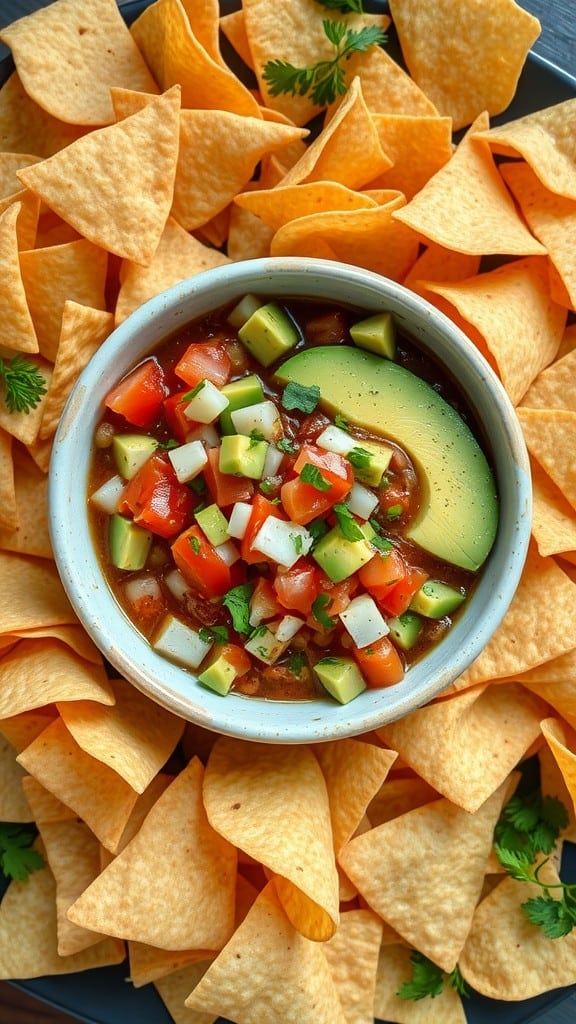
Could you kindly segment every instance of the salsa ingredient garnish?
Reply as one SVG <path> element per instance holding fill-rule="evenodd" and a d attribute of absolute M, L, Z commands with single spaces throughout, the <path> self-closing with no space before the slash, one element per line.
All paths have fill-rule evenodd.
<path fill-rule="evenodd" d="M 448 974 L 426 956 L 417 950 L 413 950 L 410 955 L 410 962 L 412 969 L 412 975 L 410 979 L 402 983 L 396 994 L 403 999 L 416 1001 L 428 997 L 437 997 L 443 990 L 445 982 L 463 997 L 469 996 L 469 990 L 457 966 Z"/>
<path fill-rule="evenodd" d="M 20 881 L 26 881 L 30 874 L 44 867 L 45 861 L 41 854 L 32 847 L 37 833 L 34 827 L 26 825 L 0 822 L 0 864 L 3 874 L 8 878 Z"/>
<path fill-rule="evenodd" d="M 372 46 L 386 43 L 387 35 L 376 26 L 365 26 L 358 30 L 348 28 L 345 22 L 326 19 L 322 22 L 325 34 L 334 47 L 336 52 L 332 60 L 322 60 L 308 67 L 297 68 L 286 61 L 277 59 L 267 62 L 263 70 L 263 79 L 267 84 L 272 97 L 285 93 L 302 96 L 309 95 L 313 103 L 321 108 L 327 106 L 346 93 L 347 88 L 343 64 L 355 52 L 364 52 Z"/>
<path fill-rule="evenodd" d="M 42 397 L 47 391 L 44 379 L 37 366 L 27 360 L 22 355 L 17 354 L 8 361 L 0 357 L 0 377 L 4 383 L 4 401 L 10 413 L 29 413 L 38 405 Z"/>

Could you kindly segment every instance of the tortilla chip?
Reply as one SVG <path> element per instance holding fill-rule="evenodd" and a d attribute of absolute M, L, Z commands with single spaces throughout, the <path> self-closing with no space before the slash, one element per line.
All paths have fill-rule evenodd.
<path fill-rule="evenodd" d="M 0 526 L 0 549 L 46 558 L 52 558 L 52 551 L 48 528 L 47 505 L 47 477 L 38 468 L 26 451 L 20 451 L 15 465 L 15 495 L 17 511 L 17 525 L 13 530 Z"/>
<path fill-rule="evenodd" d="M 38 342 L 26 295 L 21 273 L 18 247 L 17 228 L 17 221 L 21 205 L 16 203 L 9 206 L 0 216 L 0 316 L 3 327 L 3 338 L 10 342 L 8 347 L 15 352 L 32 353 L 38 352 Z"/>
<path fill-rule="evenodd" d="M 545 254 L 545 248 L 530 232 L 518 214 L 486 144 L 476 142 L 478 132 L 487 125 L 487 118 L 481 115 L 457 147 L 452 157 L 427 183 L 395 217 L 410 227 L 426 240 L 431 240 L 447 248 L 466 253 L 480 255 L 503 253 L 509 255 Z"/>
<path fill-rule="evenodd" d="M 372 114 L 392 114 L 428 117 L 438 116 L 438 111 L 433 102 L 407 73 L 382 47 L 372 47 L 364 53 L 353 53 L 346 63 L 346 79 L 348 83 L 357 75 L 360 79 L 365 100 Z M 327 111 L 327 117 L 331 116 L 336 104 Z"/>
<path fill-rule="evenodd" d="M 271 882 L 258 897 L 243 922 L 185 1001 L 186 1008 L 240 1020 L 247 1024 L 286 1024 L 295 1020 L 303 1024 L 316 1024 L 320 1020 L 336 1024 L 345 1024 L 346 1020 L 338 993 L 320 943 L 311 941 L 299 933 L 288 920 Z"/>
<path fill-rule="evenodd" d="M 511 156 L 522 155 L 544 186 L 551 191 L 576 201 L 576 97 L 561 103 L 530 113 L 523 117 L 492 128 L 479 134 L 478 138 L 486 140 L 493 152 Z"/>
<path fill-rule="evenodd" d="M 79 898 L 68 913 L 72 921 L 95 930 L 169 949 L 220 949 L 232 934 L 234 923 L 234 896 L 236 855 L 232 847 L 209 826 L 202 804 L 202 784 L 204 769 L 195 758 L 164 792 L 149 813 L 137 835 Z M 161 856 L 164 869 L 161 874 L 155 869 Z"/>
<path fill-rule="evenodd" d="M 213 60 L 223 63 L 219 45 L 219 0 L 182 0 L 182 5 L 186 13 L 191 30 L 200 44 Z"/>
<path fill-rule="evenodd" d="M 46 160 L 18 172 L 20 179 L 53 210 L 96 245 L 127 259 L 146 264 L 151 260 L 160 238 L 171 206 L 178 150 L 178 124 L 180 104 L 180 88 L 176 86 L 165 94 L 156 98 L 142 110 L 116 124 L 92 132 Z M 63 192 L 61 185 L 63 179 L 74 185 Z"/>
<path fill-rule="evenodd" d="M 381 824 L 424 804 L 437 800 L 440 793 L 418 776 L 414 776 L 395 778 L 389 776 L 385 781 L 379 791 L 369 804 L 367 814 L 371 826 L 375 827 Z"/>
<path fill-rule="evenodd" d="M 510 786 L 507 779 L 473 815 L 444 799 L 424 805 L 351 840 L 340 854 L 340 863 L 370 907 L 395 928 L 405 940 L 448 972 L 454 969 L 465 941 L 482 887 L 487 860 L 492 846 L 494 828 Z M 438 908 L 446 902 L 450 905 L 450 916 L 438 915 Z M 422 873 L 422 864 L 426 864 L 426 875 Z"/>
<path fill-rule="evenodd" d="M 21 189 L 21 185 L 16 175 L 17 170 L 38 162 L 40 158 L 37 156 L 29 154 L 5 152 L 0 152 L 0 198 L 4 199 Z"/>
<path fill-rule="evenodd" d="M 50 156 L 86 133 L 87 129 L 83 126 L 69 125 L 51 116 L 29 97 L 17 73 L 13 72 L 0 90 L 0 146 L 5 151 L 36 155 L 41 158 Z"/>
<path fill-rule="evenodd" d="M 129 940 L 128 947 L 130 966 L 130 982 L 137 988 L 155 982 L 187 967 L 214 957 L 213 951 L 190 950 L 176 951 L 166 950 Z M 185 997 L 191 992 L 192 984 L 184 994 L 181 1001 L 183 1006 Z"/>
<path fill-rule="evenodd" d="M 78 820 L 75 812 L 60 801 L 44 787 L 36 779 L 26 774 L 22 781 L 22 787 L 33 813 L 34 820 L 37 824 L 57 822 L 69 820 Z"/>
<path fill-rule="evenodd" d="M 392 114 L 372 114 L 373 119 L 383 151 L 392 161 L 392 167 L 372 179 L 369 188 L 399 189 L 410 200 L 453 155 L 451 118 L 430 117 Z"/>
<path fill-rule="evenodd" d="M 0 735 L 0 821 L 21 823 L 33 821 L 34 817 L 22 786 L 22 780 L 26 774 L 16 760 L 16 750 L 4 736 Z"/>
<path fill-rule="evenodd" d="M 143 794 L 175 749 L 184 728 L 184 721 L 156 704 L 123 679 L 115 679 L 110 682 L 115 704 L 109 706 L 78 700 L 59 704 L 59 711 L 66 726 L 81 749 L 117 772 L 137 793 Z"/>
<path fill-rule="evenodd" d="M 18 511 L 16 503 L 13 452 L 12 448 L 13 442 L 12 436 L 4 430 L 0 429 L 0 523 L 4 529 L 14 530 L 18 524 Z"/>
<path fill-rule="evenodd" d="M 274 231 L 249 211 L 236 206 L 231 205 L 227 249 L 228 257 L 234 261 L 269 256 L 271 243 Z"/>
<path fill-rule="evenodd" d="M 46 561 L 35 560 L 18 555 L 0 552 L 0 577 L 2 581 L 2 587 L 0 591 L 0 633 L 9 633 L 19 629 L 33 628 L 42 625 L 69 624 L 77 621 L 66 596 L 55 566 Z"/>
<path fill-rule="evenodd" d="M 549 718 L 542 721 L 542 732 L 559 768 L 571 798 L 573 809 L 576 809 L 576 733 L 573 728 L 556 718 Z"/>
<path fill-rule="evenodd" d="M 373 208 L 377 205 L 374 199 L 360 192 L 351 189 L 337 182 L 325 181 L 315 181 L 293 185 L 280 184 L 273 188 L 248 190 L 235 197 L 234 206 L 239 207 L 256 215 L 268 226 L 276 231 L 290 221 L 316 213 L 338 210 L 353 210 Z"/>
<path fill-rule="evenodd" d="M 533 510 L 532 533 L 536 541 L 540 555 L 544 557 L 556 554 L 564 554 L 568 552 L 576 552 L 576 520 L 573 509 L 560 490 L 536 461 L 532 460 L 531 469 L 533 493 Z"/>
<path fill-rule="evenodd" d="M 131 30 L 136 43 L 160 87 L 165 90 L 178 83 L 182 90 L 182 107 L 192 109 L 214 109 L 230 111 L 240 115 L 259 117 L 258 104 L 246 86 L 225 66 L 211 57 L 192 31 L 186 12 L 180 0 L 159 0 L 144 11 L 132 25 Z"/>
<path fill-rule="evenodd" d="M 39 198 L 29 190 L 21 188 L 11 196 L 0 200 L 0 214 L 10 206 L 18 204 L 19 208 L 16 224 L 16 230 L 17 244 L 19 251 L 30 249 L 35 245 L 41 204 Z"/>
<path fill-rule="evenodd" d="M 11 639 L 51 638 L 62 642 L 83 659 L 98 665 L 102 665 L 103 661 L 102 655 L 86 632 L 75 620 L 73 624 L 65 624 L 59 625 L 53 624 L 14 630 Z"/>
<path fill-rule="evenodd" d="M 465 980 L 479 993 L 493 999 L 524 1000 L 559 987 L 576 982 L 576 931 L 551 941 L 542 930 L 530 923 L 520 907 L 527 899 L 542 895 L 542 889 L 535 884 L 519 882 L 507 876 L 480 904 L 474 916 L 471 929 L 459 962 L 460 969 Z M 557 881 L 557 874 L 549 863 L 542 877 L 552 884 Z"/>
<path fill-rule="evenodd" d="M 219 27 L 224 36 L 232 47 L 248 68 L 253 69 L 253 64 L 249 41 L 246 32 L 244 13 L 243 9 L 238 9 L 221 16 L 219 20 Z"/>
<path fill-rule="evenodd" d="M 102 310 L 106 308 L 105 291 L 108 257 L 107 252 L 84 239 L 21 253 L 20 261 L 23 283 L 41 354 L 50 361 L 54 361 L 57 355 L 64 305 L 67 300 Z"/>
<path fill-rule="evenodd" d="M 157 980 L 154 985 L 175 1024 L 216 1024 L 216 1019 L 213 1013 L 206 1013 L 189 1009 L 185 1005 L 185 1000 L 201 979 L 210 965 L 210 960 L 204 960 L 191 964 Z"/>
<path fill-rule="evenodd" d="M 0 659 L 0 717 L 10 716 L 59 701 L 88 700 L 111 705 L 114 700 L 113 692 L 107 680 L 104 668 L 84 661 L 56 640 L 22 640 L 11 652 Z M 26 687 L 22 686 L 23 665 L 26 673 Z"/>
<path fill-rule="evenodd" d="M 546 261 L 530 257 L 523 260 L 512 261 L 484 274 L 458 282 L 445 284 L 434 282 L 427 284 L 426 294 L 433 302 L 437 295 L 455 308 L 464 322 L 471 325 L 474 339 L 476 332 L 482 338 L 513 404 L 517 405 L 541 370 L 552 362 L 558 350 L 566 319 L 566 310 L 552 301 L 549 295 Z"/>
<path fill-rule="evenodd" d="M 525 395 L 523 401 L 523 406 L 538 409 L 563 409 L 576 412 L 576 398 L 573 387 L 574 376 L 576 372 L 576 349 L 572 349 L 561 358 L 557 358 L 553 364 L 540 373 Z"/>
<path fill-rule="evenodd" d="M 391 167 L 393 161 L 384 151 L 379 139 L 379 134 L 362 93 L 361 80 L 357 77 L 352 81 L 345 97 L 332 118 L 310 145 L 300 159 L 288 172 L 283 180 L 282 185 L 294 185 L 299 183 L 316 181 L 337 182 L 351 189 L 358 189 Z"/>
<path fill-rule="evenodd" d="M 448 799 L 471 813 L 475 812 L 504 781 L 540 734 L 540 721 L 546 710 L 545 704 L 537 699 L 530 700 L 522 687 L 511 683 L 498 686 L 480 686 L 417 710 L 396 722 L 377 730 L 383 741 L 396 750 L 415 772 Z"/>
<path fill-rule="evenodd" d="M 573 453 L 576 442 L 576 412 L 565 410 L 532 409 L 521 407 L 517 411 L 529 451 L 556 484 L 572 507 L 576 509 L 576 483 L 573 466 Z"/>
<path fill-rule="evenodd" d="M 101 941 L 103 935 L 75 926 L 67 917 L 68 908 L 100 872 L 100 844 L 83 822 L 71 819 L 57 822 L 43 822 L 39 827 L 46 852 L 46 857 L 56 883 L 56 900 L 58 951 L 59 956 L 67 956 L 88 948 Z"/>
<path fill-rule="evenodd" d="M 410 269 L 403 282 L 406 286 L 418 292 L 423 292 L 429 281 L 449 282 L 454 281 L 460 281 L 477 274 L 480 264 L 480 256 L 461 253 L 448 249 L 434 243 L 430 243 L 418 258 Z"/>
<path fill-rule="evenodd" d="M 390 0 L 390 10 L 399 38 L 403 55 L 411 75 L 442 114 L 453 118 L 455 130 L 469 124 L 485 109 L 491 116 L 504 111 L 513 98 L 527 54 L 540 33 L 540 23 L 536 17 L 521 8 L 512 0 L 495 0 L 488 6 L 479 4 L 473 0 L 461 0 L 458 4 L 445 0 L 431 8 L 414 0 Z"/>
<path fill-rule="evenodd" d="M 397 996 L 397 991 L 404 982 L 408 982 L 412 976 L 412 967 L 410 963 L 411 950 L 404 945 L 391 944 L 381 948 L 378 965 L 375 991 L 374 1012 L 379 1019 L 401 1022 L 401 1024 L 430 1024 L 430 1006 L 428 998 L 417 1001 L 402 999 Z M 466 1024 L 466 1015 L 461 997 L 450 985 L 444 985 L 442 991 L 434 998 L 433 1013 L 438 1015 L 437 1020 L 445 1024 Z"/>
<path fill-rule="evenodd" d="M 247 853 L 277 875 L 277 891 L 282 904 L 294 927 L 309 938 L 321 941 L 333 935 L 338 919 L 338 880 L 334 857 L 329 803 L 325 783 L 316 759 L 308 747 L 279 747 L 233 739 L 223 736 L 216 741 L 208 760 L 204 789 L 204 800 L 208 817 L 213 827 L 237 847 Z"/>
<path fill-rule="evenodd" d="M 325 778 L 330 806 L 334 846 L 336 855 L 356 831 L 370 802 L 380 789 L 397 756 L 395 750 L 387 750 L 359 740 L 348 739 L 319 744 L 315 748 L 315 753 Z"/>
<path fill-rule="evenodd" d="M 175 284 L 207 269 L 230 262 L 229 258 L 219 251 L 206 246 L 191 235 L 174 220 L 169 217 L 157 249 L 149 266 L 144 268 L 135 263 L 125 263 L 122 268 L 121 283 L 115 310 L 115 323 L 120 323 L 131 313 L 149 299 Z"/>
<path fill-rule="evenodd" d="M 347 1021 L 351 1024 L 360 1024 L 365 1021 L 371 1022 L 373 1018 L 376 975 L 380 947 L 383 931 L 383 922 L 369 909 L 354 909 L 343 913 L 337 930 L 333 938 L 321 947 L 328 962 Z"/>
<path fill-rule="evenodd" d="M 576 628 L 576 587 L 552 558 L 542 558 L 532 542 L 529 550 L 526 563 L 517 591 L 502 622 L 480 655 L 452 686 L 455 691 L 488 680 L 503 678 L 514 678 L 534 667 L 573 650 L 575 646 Z"/>

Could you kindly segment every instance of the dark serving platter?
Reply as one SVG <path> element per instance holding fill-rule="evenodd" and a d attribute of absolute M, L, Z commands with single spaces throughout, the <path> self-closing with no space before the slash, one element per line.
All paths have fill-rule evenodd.
<path fill-rule="evenodd" d="M 136 989 L 127 981 L 129 972 L 127 962 L 116 966 L 75 974 L 11 982 L 19 989 L 55 1008 L 75 1017 L 85 1024 L 125 1024 L 136 1021 L 140 1024 L 174 1024 L 152 984 Z M 522 74 L 515 98 L 504 114 L 491 120 L 498 123 L 522 116 L 535 110 L 576 97 L 576 79 L 536 53 L 530 53 Z M 527 1000 L 516 1002 L 498 1002 L 473 993 L 465 1003 L 467 1024 L 532 1024 L 549 1019 L 548 1012 L 576 994 L 576 985 L 555 990 Z M 568 880 L 576 879 L 576 846 L 567 844 L 562 866 L 562 875 Z M 150 0 L 130 0 L 121 4 L 123 16 L 129 24 L 147 7 Z M 0 62 L 0 85 L 5 81 L 14 68 L 11 58 L 6 56 Z M 223 52 L 236 71 L 245 76 L 247 72 L 227 47 L 224 39 Z M 365 9 L 376 11 L 386 9 L 387 4 L 378 0 L 366 0 Z M 236 9 L 240 5 L 234 0 L 220 0 L 223 13 Z M 400 54 L 392 32 L 388 49 L 394 57 Z M 5 888 L 0 882 L 0 899 Z M 221 1018 L 219 1024 L 232 1024 Z"/>

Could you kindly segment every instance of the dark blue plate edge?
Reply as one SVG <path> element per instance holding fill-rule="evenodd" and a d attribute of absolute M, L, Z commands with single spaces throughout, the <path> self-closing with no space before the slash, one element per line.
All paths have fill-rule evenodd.
<path fill-rule="evenodd" d="M 152 984 L 135 989 L 128 980 L 128 966 L 126 961 L 119 965 L 74 974 L 8 981 L 13 987 L 39 1000 L 46 1005 L 77 1018 L 80 1024 L 125 1024 L 129 1020 L 137 1020 L 139 1024 L 174 1024 L 172 1019 Z M 493 125 L 523 116 L 532 109 L 535 92 L 538 96 L 538 106 L 543 107 L 576 97 L 576 78 L 538 53 L 530 51 L 513 101 L 502 114 L 490 120 Z M 565 1002 L 576 990 L 576 984 L 519 1002 L 499 1002 L 473 993 L 473 1002 L 465 1003 L 467 1024 L 538 1024 L 541 1013 Z M 148 5 L 151 0 L 129 0 L 121 5 L 121 12 L 129 25 Z M 0 85 L 14 69 L 11 55 L 0 59 Z M 233 2 L 222 0 L 222 11 L 238 6 Z M 101 1007 L 97 1017 L 92 1016 L 95 999 Z M 94 983 L 94 993 L 86 993 L 86 982 Z M 217 1024 L 232 1024 L 220 1017 Z M 388 1024 L 378 1019 L 374 1024 Z"/>

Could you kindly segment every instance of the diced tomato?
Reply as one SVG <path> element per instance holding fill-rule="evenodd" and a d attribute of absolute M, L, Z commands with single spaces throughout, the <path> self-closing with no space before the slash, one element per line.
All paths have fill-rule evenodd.
<path fill-rule="evenodd" d="M 250 602 L 251 616 L 251 623 L 258 625 L 262 622 L 268 619 L 272 619 L 283 613 L 272 583 L 268 578 L 260 576 L 255 587 Z"/>
<path fill-rule="evenodd" d="M 377 599 L 380 606 L 388 615 L 395 616 L 403 614 L 408 608 L 413 597 L 422 584 L 428 579 L 429 575 L 425 570 L 415 567 L 407 566 L 405 577 L 384 596 Z"/>
<path fill-rule="evenodd" d="M 169 459 L 165 454 L 155 452 L 128 482 L 119 503 L 119 510 L 122 514 L 131 513 L 137 524 L 164 538 L 171 538 L 184 529 L 191 520 L 195 497 L 187 487 L 178 481 Z"/>
<path fill-rule="evenodd" d="M 386 552 L 378 552 L 370 561 L 360 568 L 358 574 L 360 581 L 373 597 L 379 600 L 385 598 L 398 583 L 405 578 L 407 567 L 404 559 L 398 548 L 392 547 Z"/>
<path fill-rule="evenodd" d="M 156 419 L 161 410 L 166 393 L 163 370 L 157 360 L 153 357 L 146 360 L 133 370 L 115 387 L 106 396 L 104 404 L 114 412 L 121 415 L 132 424 L 144 428 L 150 426 Z"/>
<path fill-rule="evenodd" d="M 219 468 L 219 459 L 220 447 L 207 450 L 208 461 L 203 471 L 205 481 L 214 501 L 222 508 L 233 504 L 237 501 L 249 502 L 254 492 L 254 484 L 249 478 L 222 473 Z"/>
<path fill-rule="evenodd" d="M 369 688 L 378 688 L 392 685 L 401 681 L 404 676 L 404 667 L 400 655 L 388 637 L 384 637 L 370 645 L 361 649 L 355 648 L 353 652 L 356 661 Z"/>
<path fill-rule="evenodd" d="M 227 642 L 215 645 L 214 650 L 215 657 L 223 656 L 236 670 L 238 676 L 243 676 L 252 666 L 251 656 L 240 645 Z"/>
<path fill-rule="evenodd" d="M 282 503 L 290 520 L 301 525 L 307 524 L 342 500 L 350 490 L 354 481 L 353 469 L 349 462 L 339 455 L 325 451 L 311 444 L 305 444 L 300 451 L 293 467 L 294 474 L 300 474 L 306 465 L 311 465 L 320 472 L 328 487 L 324 491 L 305 481 L 299 475 L 284 483 L 281 489 L 281 497 Z"/>
<path fill-rule="evenodd" d="M 302 557 L 293 567 L 283 572 L 277 572 L 273 585 L 280 604 L 286 609 L 298 611 L 305 615 L 310 614 L 313 602 L 320 592 L 320 574 L 317 567 Z"/>
<path fill-rule="evenodd" d="M 195 589 L 209 598 L 221 596 L 231 589 L 232 583 L 231 570 L 208 540 L 199 526 L 193 525 L 179 535 L 171 547 L 175 563 L 188 583 Z"/>
<path fill-rule="evenodd" d="M 188 403 L 183 397 L 189 393 L 188 391 L 179 391 L 164 400 L 164 414 L 172 435 L 179 443 L 184 443 L 188 435 L 198 424 L 194 420 L 190 420 L 185 414 L 185 409 Z"/>
<path fill-rule="evenodd" d="M 232 366 L 231 361 L 226 350 L 221 344 L 212 342 L 192 343 L 174 368 L 177 376 L 193 387 L 202 380 L 209 380 L 219 388 L 229 380 Z"/>
<path fill-rule="evenodd" d="M 284 520 L 282 512 L 278 507 L 258 492 L 254 497 L 251 515 L 241 542 L 241 556 L 245 563 L 252 564 L 268 560 L 260 553 L 252 549 L 252 545 L 258 531 L 264 522 L 270 515 Z"/>
<path fill-rule="evenodd" d="M 334 583 L 321 572 L 319 579 L 319 594 L 326 594 L 330 600 L 322 609 L 324 613 L 332 619 L 336 619 L 338 615 L 348 607 L 352 597 L 358 588 L 359 582 L 356 574 L 338 583 Z M 307 619 L 307 625 L 316 631 L 326 628 L 321 624 L 312 611 Z"/>

